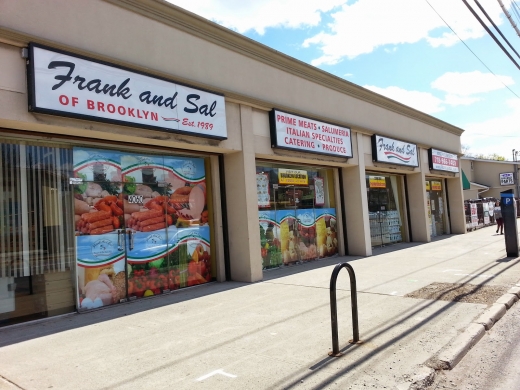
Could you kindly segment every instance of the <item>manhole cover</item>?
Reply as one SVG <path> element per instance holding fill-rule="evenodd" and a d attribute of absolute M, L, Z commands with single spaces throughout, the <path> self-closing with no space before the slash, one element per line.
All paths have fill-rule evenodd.
<path fill-rule="evenodd" d="M 510 287 L 504 286 L 491 286 L 453 283 L 433 283 L 420 289 L 405 295 L 407 297 L 421 299 L 439 300 L 460 302 L 485 304 L 490 305 L 494 303 L 497 299 L 508 291 Z"/>

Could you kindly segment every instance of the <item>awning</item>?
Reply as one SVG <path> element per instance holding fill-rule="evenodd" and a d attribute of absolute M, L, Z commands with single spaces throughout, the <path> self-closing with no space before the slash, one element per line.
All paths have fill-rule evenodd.
<path fill-rule="evenodd" d="M 469 181 L 466 176 L 463 170 L 461 170 L 462 174 L 463 190 L 467 190 L 470 189 L 471 186 Z"/>

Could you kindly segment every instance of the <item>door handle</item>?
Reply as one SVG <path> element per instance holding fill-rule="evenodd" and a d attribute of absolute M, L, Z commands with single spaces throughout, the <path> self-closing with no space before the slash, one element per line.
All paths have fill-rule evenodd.
<path fill-rule="evenodd" d="M 134 246 L 134 236 L 135 232 L 131 230 L 128 231 L 129 239 L 129 250 L 133 250 Z"/>
<path fill-rule="evenodd" d="M 117 236 L 118 250 L 123 250 L 123 238 L 122 234 L 124 234 L 123 230 L 118 230 L 117 232 L 118 238 Z"/>

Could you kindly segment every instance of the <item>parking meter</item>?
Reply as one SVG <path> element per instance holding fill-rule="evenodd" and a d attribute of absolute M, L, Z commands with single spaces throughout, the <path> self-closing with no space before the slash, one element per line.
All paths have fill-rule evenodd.
<path fill-rule="evenodd" d="M 504 226 L 504 233 L 506 248 L 507 257 L 518 257 L 519 255 L 518 235 L 517 226 L 517 213 L 513 190 L 509 190 L 501 192 L 501 210 Z"/>

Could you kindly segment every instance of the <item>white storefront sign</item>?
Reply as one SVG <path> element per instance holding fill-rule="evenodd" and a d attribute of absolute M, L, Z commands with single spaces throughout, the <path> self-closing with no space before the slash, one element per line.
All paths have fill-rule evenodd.
<path fill-rule="evenodd" d="M 381 136 L 377 135 L 372 135 L 372 148 L 373 160 L 379 162 L 416 167 L 418 167 L 418 150 L 417 145 Z"/>
<path fill-rule="evenodd" d="M 29 110 L 35 112 L 153 129 L 218 139 L 227 139 L 227 134 L 224 96 L 193 88 L 90 59 L 77 56 L 53 49 L 31 44 L 28 68 L 29 93 L 30 99 Z"/>
<path fill-rule="evenodd" d="M 310 152 L 324 154 L 341 157 L 352 158 L 351 129 L 287 113 L 277 110 L 271 110 L 270 115 L 271 139 L 272 147 Z"/>
<path fill-rule="evenodd" d="M 500 185 L 514 185 L 514 177 L 513 173 L 500 173 Z"/>
<path fill-rule="evenodd" d="M 459 163 L 457 155 L 438 150 L 432 148 L 428 150 L 429 154 L 430 169 L 434 170 L 438 170 L 459 173 Z"/>

